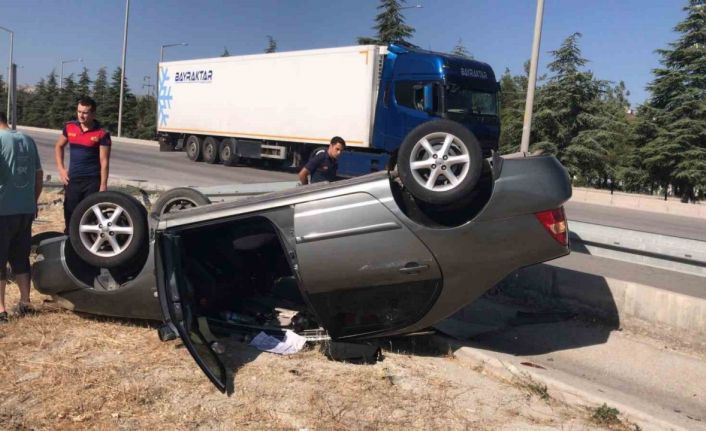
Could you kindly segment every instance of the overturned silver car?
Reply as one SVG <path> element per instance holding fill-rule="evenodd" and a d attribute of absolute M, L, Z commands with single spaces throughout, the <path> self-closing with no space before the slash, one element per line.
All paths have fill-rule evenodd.
<path fill-rule="evenodd" d="M 553 156 L 495 157 L 485 160 L 483 172 L 472 192 L 450 205 L 432 205 L 418 200 L 389 172 L 380 172 L 334 183 L 300 187 L 162 215 L 148 215 L 144 207 L 131 197 L 110 191 L 90 196 L 76 212 L 70 228 L 70 239 L 64 236 L 42 241 L 33 273 L 36 288 L 71 309 L 104 315 L 164 320 L 181 338 L 198 363 L 219 389 L 225 391 L 225 371 L 216 348 L 203 331 L 216 327 L 221 335 L 247 324 L 257 328 L 275 327 L 271 320 L 274 310 L 295 310 L 300 318 L 285 324 L 298 330 L 320 328 L 337 340 L 369 338 L 414 332 L 428 327 L 467 305 L 515 269 L 568 254 L 568 230 L 562 205 L 572 194 L 567 172 Z"/>

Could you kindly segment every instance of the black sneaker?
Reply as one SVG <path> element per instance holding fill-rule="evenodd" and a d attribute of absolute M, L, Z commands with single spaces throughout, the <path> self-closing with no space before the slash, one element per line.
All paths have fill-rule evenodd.
<path fill-rule="evenodd" d="M 0 312 L 0 324 L 5 323 L 6 323 L 10 320 L 8 318 L 8 314 L 5 310 L 4 312 Z"/>

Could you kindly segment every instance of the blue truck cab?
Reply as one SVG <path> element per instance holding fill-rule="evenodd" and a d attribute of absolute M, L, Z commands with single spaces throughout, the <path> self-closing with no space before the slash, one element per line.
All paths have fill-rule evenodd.
<path fill-rule="evenodd" d="M 395 157 L 406 136 L 419 125 L 439 119 L 445 119 L 459 123 L 469 130 L 479 142 L 483 157 L 489 157 L 493 151 L 497 151 L 500 133 L 498 98 L 499 85 L 492 69 L 488 64 L 459 56 L 429 51 L 406 45 L 391 44 L 384 59 L 377 98 L 371 144 L 372 153 L 348 154 L 342 161 L 339 172 L 344 175 L 355 175 L 383 168 L 388 162 L 388 155 Z"/>
<path fill-rule="evenodd" d="M 408 133 L 420 124 L 439 118 L 444 118 L 460 123 L 469 129 L 480 142 L 484 156 L 490 156 L 491 150 L 497 150 L 500 132 L 500 125 L 497 100 L 498 86 L 493 70 L 488 64 L 466 58 L 396 45 L 389 45 L 387 56 L 384 61 L 374 123 L 373 147 L 391 153 L 395 151 Z"/>

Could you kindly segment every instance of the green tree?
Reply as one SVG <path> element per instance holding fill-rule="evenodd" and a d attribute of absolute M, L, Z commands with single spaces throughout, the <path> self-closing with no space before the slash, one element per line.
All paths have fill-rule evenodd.
<path fill-rule="evenodd" d="M 30 86 L 23 85 L 18 88 L 17 93 L 17 125 L 30 125 L 25 119 L 27 111 L 31 103 L 34 96 L 34 92 Z"/>
<path fill-rule="evenodd" d="M 150 95 L 145 95 L 136 98 L 135 112 L 136 122 L 133 137 L 140 139 L 154 139 L 156 131 L 156 98 Z"/>
<path fill-rule="evenodd" d="M 117 133 L 118 127 L 120 98 L 121 68 L 117 67 L 111 76 L 110 84 L 107 90 L 107 100 L 105 104 L 105 109 L 101 111 L 100 119 L 104 127 L 112 133 Z M 137 121 L 135 108 L 137 103 L 136 98 L 130 89 L 127 83 L 127 79 L 125 79 L 123 94 L 123 107 L 121 133 L 125 136 L 133 136 L 135 131 Z"/>
<path fill-rule="evenodd" d="M 268 42 L 268 46 L 267 47 L 264 51 L 266 53 L 273 53 L 277 51 L 277 43 L 275 39 L 270 35 L 267 35 Z"/>
<path fill-rule="evenodd" d="M 221 57 L 229 57 L 230 55 L 229 51 L 228 51 L 227 47 L 224 47 L 224 51 L 223 52 L 220 56 Z"/>
<path fill-rule="evenodd" d="M 526 94 L 528 81 L 528 74 L 512 76 L 510 70 L 506 69 L 500 80 L 501 91 L 499 96 L 500 102 L 501 136 L 500 134 L 499 149 L 502 155 L 519 151 L 522 134 Z M 526 69 L 527 71 L 529 66 L 527 63 Z"/>
<path fill-rule="evenodd" d="M 42 78 L 33 90 L 31 99 L 28 101 L 22 117 L 23 124 L 38 127 L 46 127 L 47 110 L 48 111 L 46 82 L 44 78 Z"/>
<path fill-rule="evenodd" d="M 78 98 L 77 87 L 73 73 L 64 78 L 63 87 L 58 92 L 53 101 L 52 111 L 55 115 L 54 119 L 57 126 L 62 125 L 68 121 L 76 119 L 76 101 Z"/>
<path fill-rule="evenodd" d="M 474 58 L 472 54 L 468 51 L 463 42 L 461 38 L 459 38 L 456 44 L 453 48 L 451 52 L 451 54 L 470 59 Z"/>
<path fill-rule="evenodd" d="M 606 151 L 605 147 L 608 136 L 601 127 L 601 112 L 600 95 L 605 89 L 606 83 L 596 80 L 591 72 L 581 70 L 588 60 L 582 57 L 578 43 L 581 33 L 575 33 L 564 40 L 559 50 L 550 51 L 554 59 L 548 66 L 551 76 L 537 93 L 537 103 L 533 123 L 534 149 L 542 149 L 558 156 L 573 177 L 579 178 L 581 183 L 587 183 L 601 175 L 600 170 Z"/>
<path fill-rule="evenodd" d="M 76 91 L 77 95 L 82 96 L 90 96 L 91 92 L 91 81 L 88 70 L 85 66 L 79 76 L 77 84 Z"/>
<path fill-rule="evenodd" d="M 655 132 L 640 151 L 652 179 L 658 181 L 662 187 L 666 198 L 669 185 L 673 186 L 677 194 L 681 194 L 683 202 L 695 198 L 695 188 L 703 191 L 706 187 L 706 0 L 689 0 L 687 5 L 683 9 L 687 14 L 686 18 L 674 27 L 674 31 L 680 35 L 676 41 L 669 44 L 669 49 L 659 49 L 661 67 L 653 70 L 655 78 L 648 86 L 652 96 L 647 104 L 647 112 L 654 114 L 646 120 L 652 122 L 652 128 Z"/>
<path fill-rule="evenodd" d="M 55 101 L 60 98 L 60 93 L 56 73 L 53 69 L 52 72 L 47 76 L 45 86 L 45 93 L 41 99 L 47 108 L 46 117 L 42 122 L 43 123 L 41 127 L 56 128 L 57 129 L 62 128 L 64 123 L 70 119 L 65 118 L 62 106 Z"/>
<path fill-rule="evenodd" d="M 97 102 L 98 108 L 98 115 L 102 116 L 106 114 L 106 104 L 108 100 L 108 91 L 107 72 L 105 67 L 102 67 L 98 70 L 96 78 L 93 84 L 92 98 Z"/>
<path fill-rule="evenodd" d="M 380 4 L 376 7 L 380 11 L 375 19 L 376 24 L 373 28 L 377 31 L 376 37 L 359 37 L 357 40 L 359 45 L 378 44 L 387 45 L 394 42 L 404 42 L 409 43 L 408 40 L 416 30 L 405 23 L 401 10 L 402 5 L 407 0 L 380 0 Z"/>

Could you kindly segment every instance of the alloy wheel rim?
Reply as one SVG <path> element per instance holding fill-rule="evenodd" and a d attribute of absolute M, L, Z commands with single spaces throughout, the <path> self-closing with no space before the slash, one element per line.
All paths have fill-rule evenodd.
<path fill-rule="evenodd" d="M 452 133 L 436 132 L 427 135 L 418 140 L 412 149 L 409 161 L 414 181 L 425 189 L 435 192 L 449 191 L 459 186 L 469 174 L 470 166 L 470 155 L 464 143 Z"/>
<path fill-rule="evenodd" d="M 79 235 L 81 242 L 85 248 L 95 255 L 103 257 L 113 257 L 122 253 L 132 242 L 134 235 L 134 221 L 128 212 L 122 207 L 114 203 L 102 202 L 94 205 L 84 212 L 79 223 Z"/>

